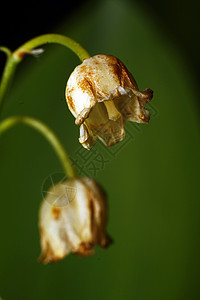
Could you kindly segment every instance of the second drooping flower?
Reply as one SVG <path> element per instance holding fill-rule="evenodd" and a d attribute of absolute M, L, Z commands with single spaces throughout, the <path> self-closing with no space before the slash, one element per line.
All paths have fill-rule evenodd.
<path fill-rule="evenodd" d="M 111 239 L 106 231 L 107 219 L 107 204 L 105 192 L 94 179 L 87 177 L 83 177 L 65 181 L 52 186 L 48 192 L 41 205 L 39 215 L 39 224 L 41 239 L 41 245 L 42 251 L 40 259 L 43 263 L 55 262 L 62 259 L 71 252 L 81 256 L 86 256 L 91 255 L 94 251 L 94 247 L 97 243 L 100 247 L 105 248 L 111 243 Z"/>

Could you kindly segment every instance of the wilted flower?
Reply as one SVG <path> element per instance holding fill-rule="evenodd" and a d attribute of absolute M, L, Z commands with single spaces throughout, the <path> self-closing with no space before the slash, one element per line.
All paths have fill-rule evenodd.
<path fill-rule="evenodd" d="M 97 244 L 103 248 L 107 247 L 111 240 L 106 233 L 107 211 L 106 199 L 104 191 L 101 188 L 94 180 L 86 177 L 80 179 L 76 179 L 59 183 L 51 188 L 48 192 L 41 205 L 39 216 L 39 225 L 41 237 L 41 245 L 42 251 L 40 260 L 45 263 L 58 261 L 63 258 L 71 252 L 72 252 L 78 255 L 85 256 L 92 254 L 95 244 Z"/>
<path fill-rule="evenodd" d="M 80 126 L 80 136 L 79 141 L 85 148 L 90 149 L 96 143 L 97 137 L 107 146 L 111 146 L 124 139 L 125 135 L 124 125 L 126 120 L 141 123 L 148 123 L 150 116 L 149 112 L 144 107 L 151 99 L 153 95 L 152 90 L 148 89 L 141 91 L 138 90 L 137 83 L 121 61 L 115 57 L 110 55 L 97 55 L 84 60 L 82 64 L 76 67 L 72 73 L 67 83 L 66 90 L 66 99 L 70 110 L 76 119 L 76 124 Z"/>

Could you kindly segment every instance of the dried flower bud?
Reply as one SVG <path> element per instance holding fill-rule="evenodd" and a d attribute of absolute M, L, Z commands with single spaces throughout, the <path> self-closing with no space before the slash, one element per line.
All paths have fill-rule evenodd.
<path fill-rule="evenodd" d="M 80 136 L 79 141 L 85 148 L 89 149 L 95 144 L 97 136 L 107 147 L 112 146 L 124 139 L 125 135 L 124 126 L 126 120 L 141 123 L 148 123 L 150 116 L 149 112 L 143 106 L 150 101 L 153 95 L 152 90 L 148 89 L 139 92 L 136 82 L 123 63 L 115 57 L 110 55 L 97 55 L 84 60 L 82 64 L 76 67 L 72 73 L 67 83 L 66 90 L 66 99 L 70 110 L 76 119 L 76 124 L 80 125 Z"/>
<path fill-rule="evenodd" d="M 41 205 L 39 216 L 39 225 L 41 237 L 41 245 L 42 251 L 40 259 L 43 263 L 55 262 L 63 258 L 72 252 L 78 255 L 85 256 L 92 254 L 93 252 L 94 245 L 97 244 L 103 248 L 107 247 L 111 240 L 106 233 L 107 211 L 105 193 L 97 183 L 92 179 L 85 177 L 80 179 L 76 179 L 57 184 L 50 189 L 47 194 Z"/>

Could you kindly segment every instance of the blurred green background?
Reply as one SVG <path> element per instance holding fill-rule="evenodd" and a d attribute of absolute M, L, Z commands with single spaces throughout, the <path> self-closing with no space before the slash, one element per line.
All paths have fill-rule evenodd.
<path fill-rule="evenodd" d="M 60 46 L 51 45 L 45 46 L 45 52 L 37 58 L 26 57 L 18 69 L 3 112 L 3 118 L 16 114 L 25 114 L 40 119 L 52 128 L 66 147 L 80 174 L 94 176 L 101 183 L 108 193 L 109 207 L 109 217 L 108 230 L 114 240 L 114 244 L 107 250 L 96 248 L 95 255 L 87 258 L 81 258 L 71 255 L 58 263 L 44 266 L 37 261 L 40 251 L 39 234 L 37 225 L 39 205 L 42 199 L 42 187 L 46 178 L 51 174 L 62 172 L 62 168 L 53 151 L 45 140 L 36 132 L 29 128 L 19 126 L 11 130 L 0 138 L 0 196 L 1 200 L 0 221 L 1 242 L 0 251 L 0 297 L 6 300 L 13 299 L 47 300 L 60 299 L 84 299 L 191 300 L 200 299 L 199 278 L 200 263 L 199 252 L 200 248 L 199 237 L 199 149 L 200 151 L 198 96 L 193 74 L 179 48 L 164 33 L 145 9 L 134 2 L 115 0 L 103 0 L 78 11 L 54 29 L 54 32 L 65 34 L 78 41 L 92 54 L 111 54 L 120 58 L 135 77 L 140 89 L 150 88 L 154 90 L 154 97 L 149 107 L 152 117 L 149 124 L 137 126 L 127 122 L 127 135 L 125 140 L 108 151 L 100 142 L 95 147 L 91 152 L 82 152 L 78 141 L 79 131 L 66 105 L 64 97 L 65 85 L 70 74 L 79 61 L 73 53 Z"/>

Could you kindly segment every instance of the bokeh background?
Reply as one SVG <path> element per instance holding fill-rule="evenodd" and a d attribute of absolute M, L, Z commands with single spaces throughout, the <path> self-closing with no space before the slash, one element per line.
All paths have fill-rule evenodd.
<path fill-rule="evenodd" d="M 149 87 L 154 90 L 154 97 L 149 106 L 152 116 L 149 124 L 137 126 L 128 122 L 126 126 L 126 140 L 108 150 L 99 142 L 90 153 L 82 150 L 78 142 L 78 129 L 65 103 L 64 92 L 67 79 L 76 65 L 80 63 L 75 55 L 61 46 L 53 45 L 44 46 L 45 52 L 37 58 L 26 57 L 18 68 L 12 87 L 7 97 L 2 119 L 15 114 L 25 114 L 40 119 L 52 128 L 66 147 L 80 175 L 89 175 L 95 177 L 107 191 L 109 204 L 109 215 L 108 230 L 114 240 L 114 244 L 107 250 L 96 248 L 95 255 L 87 258 L 81 258 L 71 255 L 58 263 L 44 266 L 37 261 L 40 251 L 38 225 L 38 210 L 42 197 L 43 186 L 51 174 L 55 177 L 63 170 L 53 151 L 44 139 L 30 128 L 19 126 L 11 130 L 0 138 L 0 197 L 1 201 L 0 220 L 0 297 L 5 300 L 18 299 L 42 300 L 65 299 L 78 299 L 193 300 L 200 299 L 199 279 L 200 271 L 199 215 L 200 211 L 199 196 L 199 154 L 200 150 L 199 133 L 199 102 L 198 81 L 199 69 L 198 52 L 198 6 L 196 1 L 155 1 L 102 0 L 90 2 L 86 1 L 36 3 L 18 4 L 10 12 L 8 4 L 4 4 L 5 18 L 1 20 L 1 44 L 14 49 L 27 40 L 37 35 L 49 32 L 65 34 L 78 41 L 93 55 L 102 53 L 115 55 L 121 59 L 134 76 L 141 90 Z M 3 54 L 1 54 L 1 68 L 5 62 Z"/>

